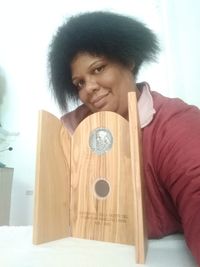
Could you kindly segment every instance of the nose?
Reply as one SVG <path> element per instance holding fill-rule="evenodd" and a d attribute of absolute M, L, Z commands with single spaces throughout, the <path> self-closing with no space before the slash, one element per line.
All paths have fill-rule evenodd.
<path fill-rule="evenodd" d="M 91 94 L 95 92 L 99 89 L 99 85 L 98 84 L 94 78 L 87 78 L 87 80 L 85 82 L 85 89 L 89 95 L 90 94 Z"/>

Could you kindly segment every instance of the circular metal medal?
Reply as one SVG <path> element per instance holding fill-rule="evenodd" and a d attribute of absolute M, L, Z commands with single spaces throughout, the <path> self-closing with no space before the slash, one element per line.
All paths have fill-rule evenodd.
<path fill-rule="evenodd" d="M 112 148 L 113 140 L 113 138 L 111 132 L 106 128 L 97 128 L 91 132 L 89 140 L 89 145 L 92 151 L 99 155 L 101 155 L 105 153 Z"/>

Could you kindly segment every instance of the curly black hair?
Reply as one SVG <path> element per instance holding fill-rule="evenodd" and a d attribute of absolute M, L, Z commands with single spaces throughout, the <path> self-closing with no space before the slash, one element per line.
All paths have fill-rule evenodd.
<path fill-rule="evenodd" d="M 87 12 L 70 17 L 63 25 L 59 27 L 49 47 L 48 61 L 49 67 L 49 76 L 53 93 L 58 104 L 61 110 L 66 110 L 68 100 L 78 100 L 78 93 L 72 82 L 70 65 L 74 57 L 80 52 L 86 52 L 98 56 L 105 56 L 109 59 L 113 60 L 127 66 L 134 65 L 133 74 L 136 76 L 142 63 L 145 62 L 154 61 L 159 50 L 159 44 L 156 35 L 148 28 L 144 24 L 133 18 L 111 12 L 97 11 L 95 12 Z"/>

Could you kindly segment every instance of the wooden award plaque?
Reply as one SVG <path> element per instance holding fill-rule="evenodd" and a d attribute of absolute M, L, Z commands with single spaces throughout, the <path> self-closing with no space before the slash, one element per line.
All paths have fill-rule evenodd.
<path fill-rule="evenodd" d="M 105 111 L 92 114 L 80 123 L 71 137 L 59 120 L 49 113 L 44 111 L 40 111 L 38 142 L 37 156 L 34 217 L 33 234 L 33 243 L 37 244 L 69 236 L 88 239 L 135 245 L 136 263 L 144 263 L 147 247 L 147 238 L 143 195 L 144 185 L 143 186 L 142 160 L 140 146 L 140 129 L 138 121 L 136 93 L 129 93 L 129 122 L 116 113 Z"/>

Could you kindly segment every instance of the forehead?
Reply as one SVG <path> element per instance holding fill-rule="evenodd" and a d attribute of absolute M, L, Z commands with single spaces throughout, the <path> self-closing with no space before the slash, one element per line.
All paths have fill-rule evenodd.
<path fill-rule="evenodd" d="M 85 52 L 78 52 L 74 57 L 73 56 L 72 63 L 77 60 L 81 58 L 95 59 L 106 58 L 106 56 L 104 55 L 98 55 L 94 53 L 93 55 L 93 53 Z"/>
<path fill-rule="evenodd" d="M 73 58 L 71 62 L 71 66 L 73 66 L 77 64 L 78 63 L 82 62 L 89 63 L 94 61 L 103 60 L 107 59 L 108 60 L 105 56 L 100 56 L 88 53 L 89 52 L 81 52 L 77 54 L 76 54 L 74 58 Z"/>

